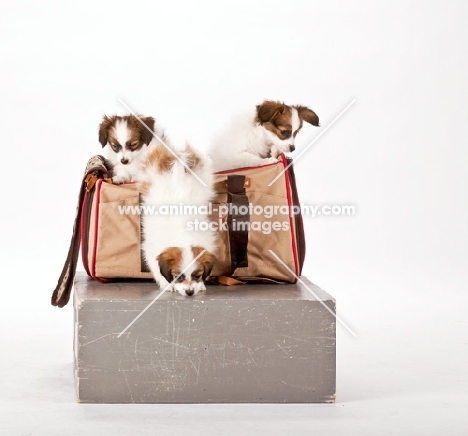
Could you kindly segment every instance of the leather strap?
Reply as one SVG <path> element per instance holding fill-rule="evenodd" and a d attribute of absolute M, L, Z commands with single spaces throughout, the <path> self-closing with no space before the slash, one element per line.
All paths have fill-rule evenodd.
<path fill-rule="evenodd" d="M 250 222 L 249 203 L 245 190 L 245 175 L 228 175 L 227 180 L 228 205 L 229 209 L 228 220 L 229 236 L 231 263 L 231 268 L 230 275 L 233 275 L 235 270 L 240 267 L 248 267 L 247 250 L 248 238 Z"/>
<path fill-rule="evenodd" d="M 51 304 L 55 306 L 62 307 L 68 303 L 73 286 L 80 246 L 81 232 L 80 220 L 83 204 L 84 194 L 87 187 L 90 183 L 90 174 L 99 178 L 109 178 L 110 174 L 109 165 L 103 156 L 97 155 L 92 158 L 88 161 L 79 193 L 78 202 L 68 254 L 56 287 L 53 292 L 51 299 Z"/>
<path fill-rule="evenodd" d="M 144 257 L 143 244 L 144 240 L 143 229 L 143 214 L 140 214 L 140 271 L 143 272 L 151 272 L 151 271 L 146 262 Z M 142 203 L 141 194 L 140 197 L 139 204 L 141 205 Z"/>
<path fill-rule="evenodd" d="M 217 284 L 228 286 L 232 286 L 245 284 L 245 282 L 239 280 L 232 277 L 224 276 L 218 276 L 217 278 L 216 276 L 217 282 Z"/>

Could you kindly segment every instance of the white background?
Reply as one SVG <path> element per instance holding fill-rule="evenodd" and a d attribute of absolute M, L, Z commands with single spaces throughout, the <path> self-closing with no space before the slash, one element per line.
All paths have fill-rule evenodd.
<path fill-rule="evenodd" d="M 466 331 L 468 218 L 467 39 L 468 2 L 462 1 L 264 1 L 68 2 L 38 1 L 3 1 L 0 6 L 1 216 L 0 251 L 2 306 L 0 321 L 0 433 L 7 435 L 144 434 L 256 434 L 463 435 L 467 425 L 467 335 Z M 340 315 L 358 335 L 357 339 L 338 326 L 336 405 L 120 405 L 80 405 L 75 402 L 72 368 L 72 308 L 54 309 L 49 302 L 68 249 L 80 181 L 87 159 L 101 151 L 96 129 L 103 113 L 126 113 L 117 99 L 122 98 L 136 111 L 155 116 L 174 141 L 182 145 L 186 139 L 203 150 L 213 135 L 236 111 L 247 109 L 267 98 L 310 106 L 320 117 L 322 129 L 354 98 L 358 101 L 295 165 L 301 201 L 311 204 L 355 204 L 356 216 L 305 218 L 308 250 L 304 274 L 336 298 Z M 299 153 L 321 130 L 306 124 L 298 138 Z"/>

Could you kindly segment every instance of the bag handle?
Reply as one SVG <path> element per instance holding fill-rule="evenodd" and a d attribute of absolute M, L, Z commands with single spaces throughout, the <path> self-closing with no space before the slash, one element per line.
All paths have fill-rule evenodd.
<path fill-rule="evenodd" d="M 97 179 L 102 178 L 111 181 L 110 176 L 109 165 L 103 156 L 97 155 L 88 161 L 79 193 L 78 202 L 68 254 L 56 287 L 51 298 L 51 304 L 59 307 L 63 307 L 68 303 L 73 285 L 76 269 L 80 246 L 81 232 L 80 220 L 85 192 L 92 189 Z"/>

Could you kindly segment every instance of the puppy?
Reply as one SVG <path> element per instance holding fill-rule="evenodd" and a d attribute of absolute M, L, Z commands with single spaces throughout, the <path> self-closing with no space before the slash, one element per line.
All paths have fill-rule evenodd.
<path fill-rule="evenodd" d="M 129 115 L 123 116 L 118 116 L 114 115 L 110 116 L 104 115 L 103 119 L 99 127 L 99 141 L 105 149 L 107 157 L 112 166 L 113 174 L 112 181 L 117 184 L 128 182 L 136 182 L 141 171 L 143 164 L 150 149 L 159 144 L 159 140 L 153 136 L 152 131 L 160 138 L 164 141 L 166 140 L 164 133 L 159 127 L 155 126 L 155 120 L 151 117 Z M 143 125 L 141 121 L 147 125 Z"/>
<path fill-rule="evenodd" d="M 276 162 L 279 154 L 295 151 L 295 137 L 302 127 L 304 121 L 315 126 L 319 126 L 319 117 L 310 109 L 300 105 L 289 106 L 281 102 L 265 100 L 262 104 L 257 105 L 254 111 L 237 116 L 229 126 L 216 137 L 210 146 L 209 156 L 213 159 L 214 171 L 219 171 L 231 169 L 263 165 Z"/>
<path fill-rule="evenodd" d="M 207 206 L 213 194 L 213 173 L 210 159 L 201 155 L 188 146 L 183 153 L 178 153 L 179 160 L 163 146 L 158 145 L 148 154 L 143 167 L 141 180 L 138 184 L 142 197 L 143 205 L 155 207 L 155 211 L 162 211 L 161 206 L 168 207 L 173 206 L 177 209 L 181 206 L 188 206 L 189 214 L 148 214 L 143 216 L 142 223 L 143 240 L 142 247 L 145 260 L 159 286 L 186 296 L 193 296 L 206 289 L 204 281 L 210 274 L 216 259 L 213 253 L 215 249 L 215 236 L 213 231 L 209 230 L 208 210 Z M 206 185 L 201 183 L 200 178 Z"/>

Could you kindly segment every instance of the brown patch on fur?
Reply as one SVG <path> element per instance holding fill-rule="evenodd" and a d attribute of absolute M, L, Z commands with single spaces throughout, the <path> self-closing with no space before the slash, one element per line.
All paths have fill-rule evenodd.
<path fill-rule="evenodd" d="M 298 111 L 298 114 L 301 120 L 315 126 L 320 126 L 319 121 L 319 117 L 310 109 L 304 106 L 298 105 L 294 105 L 296 106 L 292 106 Z"/>
<path fill-rule="evenodd" d="M 152 131 L 154 130 L 155 121 L 154 118 L 138 115 L 138 117 L 133 115 L 120 116 L 114 115 L 110 116 L 104 115 L 101 123 L 99 126 L 99 141 L 103 147 L 108 143 L 110 144 L 114 151 L 119 152 L 120 147 L 129 149 L 133 151 L 139 149 L 144 145 L 148 145 L 151 141 L 153 137 Z M 115 127 L 117 122 L 126 121 L 130 136 L 126 144 L 119 144 L 115 136 Z"/>
<path fill-rule="evenodd" d="M 115 115 L 111 116 L 104 115 L 102 121 L 99 126 L 99 141 L 103 148 L 108 142 L 109 130 L 115 123 L 117 117 Z"/>
<path fill-rule="evenodd" d="M 142 142 L 147 145 L 150 143 L 153 138 L 153 134 L 155 122 L 154 118 L 150 117 L 139 116 L 129 115 L 127 118 L 127 124 L 131 133 L 130 134 L 130 138 L 129 143 L 135 142 Z"/>
<path fill-rule="evenodd" d="M 215 255 L 210 252 L 199 246 L 191 246 L 192 252 L 195 258 L 200 255 L 200 253 L 204 250 L 206 251 L 197 259 L 197 263 L 200 268 L 203 269 L 203 280 L 205 280 L 210 274 L 215 263 L 217 259 Z"/>
<path fill-rule="evenodd" d="M 148 194 L 149 191 L 152 186 L 152 182 L 148 181 L 144 181 L 144 182 L 139 183 L 138 188 L 141 193 L 141 194 L 145 195 Z"/>
<path fill-rule="evenodd" d="M 148 156 L 145 164 L 147 168 L 152 167 L 156 168 L 159 173 L 168 172 L 170 171 L 173 165 L 176 158 L 173 154 L 168 151 L 166 147 L 160 145 L 155 147 Z"/>
<path fill-rule="evenodd" d="M 196 151 L 188 144 L 186 144 L 185 153 L 187 154 L 186 163 L 189 169 L 193 171 L 197 169 L 202 169 L 203 167 L 203 161 L 202 159 Z M 188 172 L 187 169 L 186 172 Z"/>
<path fill-rule="evenodd" d="M 257 111 L 257 115 L 256 120 L 259 124 L 263 124 L 270 121 L 274 117 L 279 114 L 280 114 L 284 111 L 285 105 L 284 103 L 277 101 L 272 101 L 266 100 L 261 104 L 256 106 Z"/>
<path fill-rule="evenodd" d="M 292 133 L 291 118 L 292 120 L 292 108 L 281 102 L 273 101 L 264 101 L 261 105 L 257 105 L 257 114 L 256 121 L 260 124 L 283 140 L 291 137 Z"/>
<path fill-rule="evenodd" d="M 161 273 L 169 283 L 173 281 L 174 277 L 181 273 L 182 252 L 181 249 L 177 247 L 168 247 L 157 256 Z"/>

